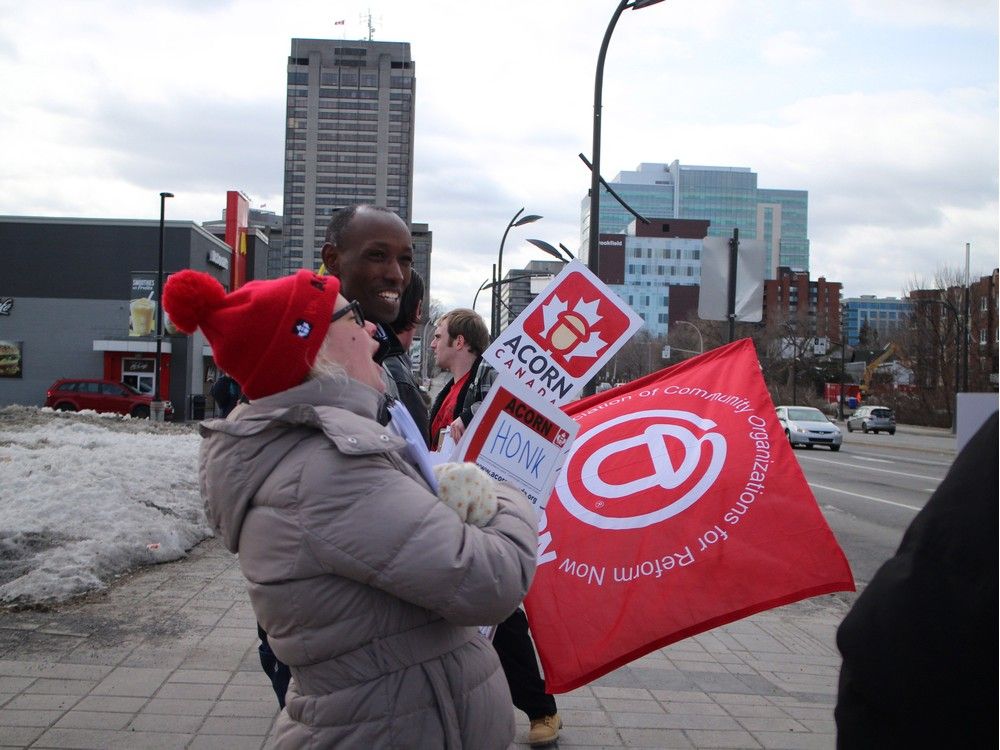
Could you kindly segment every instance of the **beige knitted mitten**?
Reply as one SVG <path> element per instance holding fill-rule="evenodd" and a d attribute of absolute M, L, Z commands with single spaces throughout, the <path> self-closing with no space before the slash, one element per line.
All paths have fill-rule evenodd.
<path fill-rule="evenodd" d="M 438 496 L 441 501 L 455 511 L 463 521 L 480 527 L 485 525 L 497 512 L 496 490 L 494 481 L 473 462 L 453 462 L 436 465 L 432 468 L 439 485 Z"/>

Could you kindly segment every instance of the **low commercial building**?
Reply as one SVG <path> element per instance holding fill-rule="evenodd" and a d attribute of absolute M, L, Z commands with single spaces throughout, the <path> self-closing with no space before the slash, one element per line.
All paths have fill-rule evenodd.
<path fill-rule="evenodd" d="M 0 245 L 4 258 L 0 281 L 0 342 L 18 355 L 19 367 L 5 367 L 0 375 L 0 406 L 12 404 L 43 405 L 47 388 L 60 377 L 101 378 L 127 383 L 146 393 L 156 392 L 156 282 L 159 269 L 159 221 L 135 220 L 31 217 L 0 216 Z M 267 253 L 250 254 L 236 259 L 229 244 L 189 220 L 164 222 L 162 276 L 187 268 L 209 273 L 229 290 L 235 262 L 244 280 L 266 277 Z M 209 346 L 199 331 L 190 336 L 165 334 L 160 345 L 160 396 L 173 402 L 175 419 L 200 418 L 199 409 L 216 370 Z"/>

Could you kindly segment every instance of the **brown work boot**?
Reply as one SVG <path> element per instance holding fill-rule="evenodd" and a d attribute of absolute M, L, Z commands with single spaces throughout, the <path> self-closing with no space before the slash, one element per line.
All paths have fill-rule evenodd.
<path fill-rule="evenodd" d="M 532 747 L 537 747 L 547 745 L 555 742 L 559 736 L 559 731 L 562 726 L 562 721 L 558 714 L 530 720 L 530 730 L 528 738 L 528 744 Z"/>

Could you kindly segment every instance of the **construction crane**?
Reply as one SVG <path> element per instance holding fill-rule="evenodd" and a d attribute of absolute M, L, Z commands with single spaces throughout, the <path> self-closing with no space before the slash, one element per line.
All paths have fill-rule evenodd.
<path fill-rule="evenodd" d="M 890 342 L 876 358 L 866 365 L 859 387 L 863 398 L 867 395 L 873 376 L 877 369 L 891 357 L 897 353 L 897 348 L 895 344 Z"/>

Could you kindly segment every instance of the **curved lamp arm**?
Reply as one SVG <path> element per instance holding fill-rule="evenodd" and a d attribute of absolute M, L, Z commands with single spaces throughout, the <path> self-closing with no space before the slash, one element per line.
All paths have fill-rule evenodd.
<path fill-rule="evenodd" d="M 502 236 L 499 248 L 497 265 L 496 270 L 496 281 L 500 281 L 503 277 L 502 272 L 502 258 L 503 250 L 506 238 L 511 228 L 518 227 L 537 221 L 543 217 L 539 215 L 531 214 L 520 217 L 525 210 L 523 206 L 512 218 L 508 224 Z M 499 284 L 494 289 L 494 300 L 491 330 L 495 336 L 498 331 L 500 320 L 500 311 Z"/>

